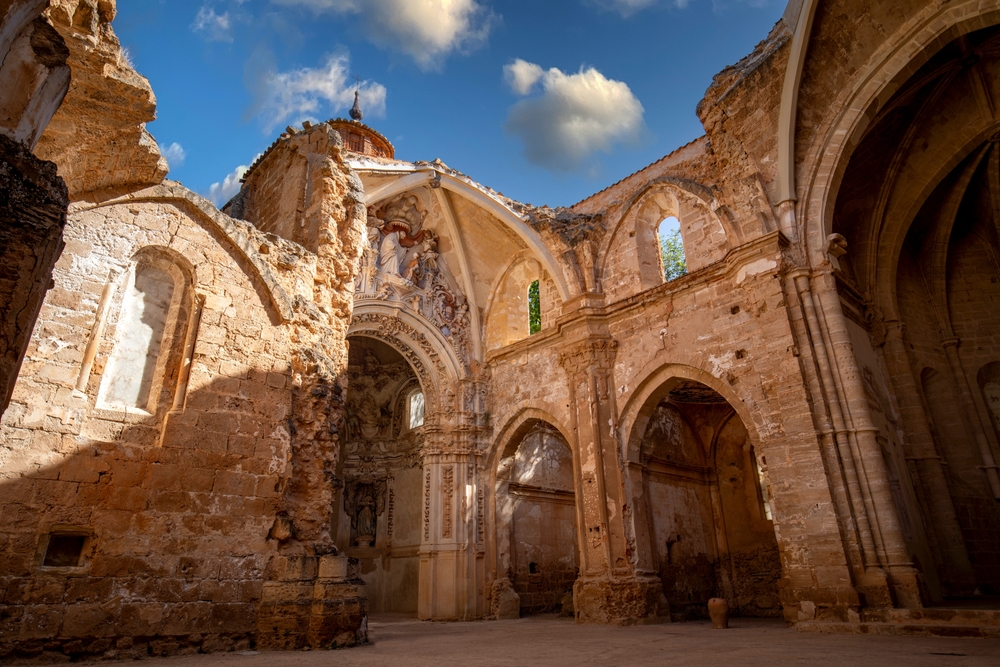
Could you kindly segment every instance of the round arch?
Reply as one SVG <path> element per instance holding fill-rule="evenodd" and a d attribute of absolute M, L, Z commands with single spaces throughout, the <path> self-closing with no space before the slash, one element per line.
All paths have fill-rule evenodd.
<path fill-rule="evenodd" d="M 602 240 L 598 254 L 600 258 L 599 275 L 602 281 L 607 277 L 607 265 L 612 254 L 611 250 L 620 241 L 623 229 L 649 206 L 655 206 L 659 211 L 658 217 L 661 220 L 669 216 L 680 218 L 683 230 L 684 221 L 680 209 L 683 204 L 702 211 L 709 220 L 718 225 L 725 235 L 727 251 L 742 244 L 742 232 L 728 216 L 718 214 L 713 206 L 715 197 L 710 189 L 696 182 L 669 176 L 665 176 L 653 180 L 645 184 L 635 192 L 629 198 L 615 224 L 614 228 Z"/>
<path fill-rule="evenodd" d="M 417 375 L 424 393 L 428 411 L 435 416 L 441 410 L 445 418 L 450 418 L 449 406 L 453 412 L 454 407 L 445 404 L 442 399 L 447 388 L 453 385 L 464 375 L 462 366 L 443 340 L 436 340 L 434 333 L 440 338 L 440 333 L 427 326 L 401 308 L 379 302 L 356 307 L 346 336 L 363 336 L 377 339 L 391 346 L 410 363 Z"/>
<path fill-rule="evenodd" d="M 681 382 L 686 380 L 701 383 L 721 395 L 740 418 L 745 425 L 752 444 L 760 451 L 761 438 L 757 432 L 750 412 L 742 400 L 727 383 L 705 371 L 694 367 L 680 364 L 665 364 L 648 374 L 637 386 L 628 399 L 621 412 L 618 430 L 619 438 L 626 448 L 625 452 L 627 460 L 634 462 L 639 461 L 639 444 L 656 405 L 664 398 Z"/>
<path fill-rule="evenodd" d="M 486 487 L 490 492 L 491 502 L 487 503 L 486 521 L 485 568 L 486 576 L 484 584 L 489 588 L 496 579 L 503 579 L 506 575 L 498 571 L 505 556 L 509 562 L 511 544 L 505 544 L 508 551 L 502 552 L 504 545 L 500 544 L 499 533 L 501 528 L 497 515 L 498 498 L 496 494 L 499 465 L 505 454 L 512 455 L 523 439 L 527 435 L 540 423 L 545 423 L 557 431 L 572 454 L 574 491 L 577 500 L 575 510 L 577 529 L 575 537 L 577 550 L 581 541 L 580 529 L 581 521 L 579 499 L 579 462 L 577 449 L 569 436 L 571 432 L 563 423 L 550 412 L 522 402 L 507 412 L 497 436 L 493 440 L 486 462 Z"/>

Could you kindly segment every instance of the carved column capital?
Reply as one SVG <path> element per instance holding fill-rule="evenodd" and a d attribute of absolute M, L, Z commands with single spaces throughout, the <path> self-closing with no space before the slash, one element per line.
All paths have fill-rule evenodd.
<path fill-rule="evenodd" d="M 573 374 L 583 372 L 590 368 L 600 371 L 610 371 L 613 366 L 619 342 L 610 338 L 588 338 L 570 345 L 560 355 L 560 363 L 566 371 Z"/>

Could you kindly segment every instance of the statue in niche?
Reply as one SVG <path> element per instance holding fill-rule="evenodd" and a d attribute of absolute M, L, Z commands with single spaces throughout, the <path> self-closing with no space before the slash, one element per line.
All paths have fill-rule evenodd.
<path fill-rule="evenodd" d="M 368 216 L 368 242 L 356 283 L 355 291 L 357 300 L 371 299 L 400 302 L 438 329 L 455 349 L 461 359 L 468 365 L 471 353 L 469 310 L 466 299 L 440 253 L 438 234 L 424 226 L 429 212 L 421 208 L 421 198 L 415 194 L 402 194 L 383 206 L 372 206 Z"/>
<path fill-rule="evenodd" d="M 353 535 L 352 546 L 369 547 L 375 546 L 378 517 L 384 512 L 387 483 L 386 479 L 375 479 L 368 476 L 345 483 L 344 490 L 344 511 L 350 518 Z"/>

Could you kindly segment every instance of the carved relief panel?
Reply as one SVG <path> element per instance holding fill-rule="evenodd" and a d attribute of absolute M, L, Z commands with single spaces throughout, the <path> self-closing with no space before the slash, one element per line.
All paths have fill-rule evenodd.
<path fill-rule="evenodd" d="M 356 303 L 372 300 L 398 302 L 436 328 L 453 348 L 457 356 L 468 370 L 471 355 L 469 308 L 467 301 L 439 249 L 439 235 L 427 225 L 430 210 L 418 194 L 406 193 L 386 203 L 369 208 L 367 242 L 355 288 Z"/>

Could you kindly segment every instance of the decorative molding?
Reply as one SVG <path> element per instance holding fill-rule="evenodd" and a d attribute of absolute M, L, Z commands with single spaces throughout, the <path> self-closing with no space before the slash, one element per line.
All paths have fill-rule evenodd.
<path fill-rule="evenodd" d="M 430 505 L 431 483 L 431 473 L 430 469 L 425 470 L 424 491 L 423 525 L 424 541 L 429 541 L 430 537 Z"/>
<path fill-rule="evenodd" d="M 452 513 L 452 508 L 454 488 L 454 466 L 448 465 L 443 467 L 442 474 L 443 510 L 442 537 L 451 539 L 453 522 Z"/>

